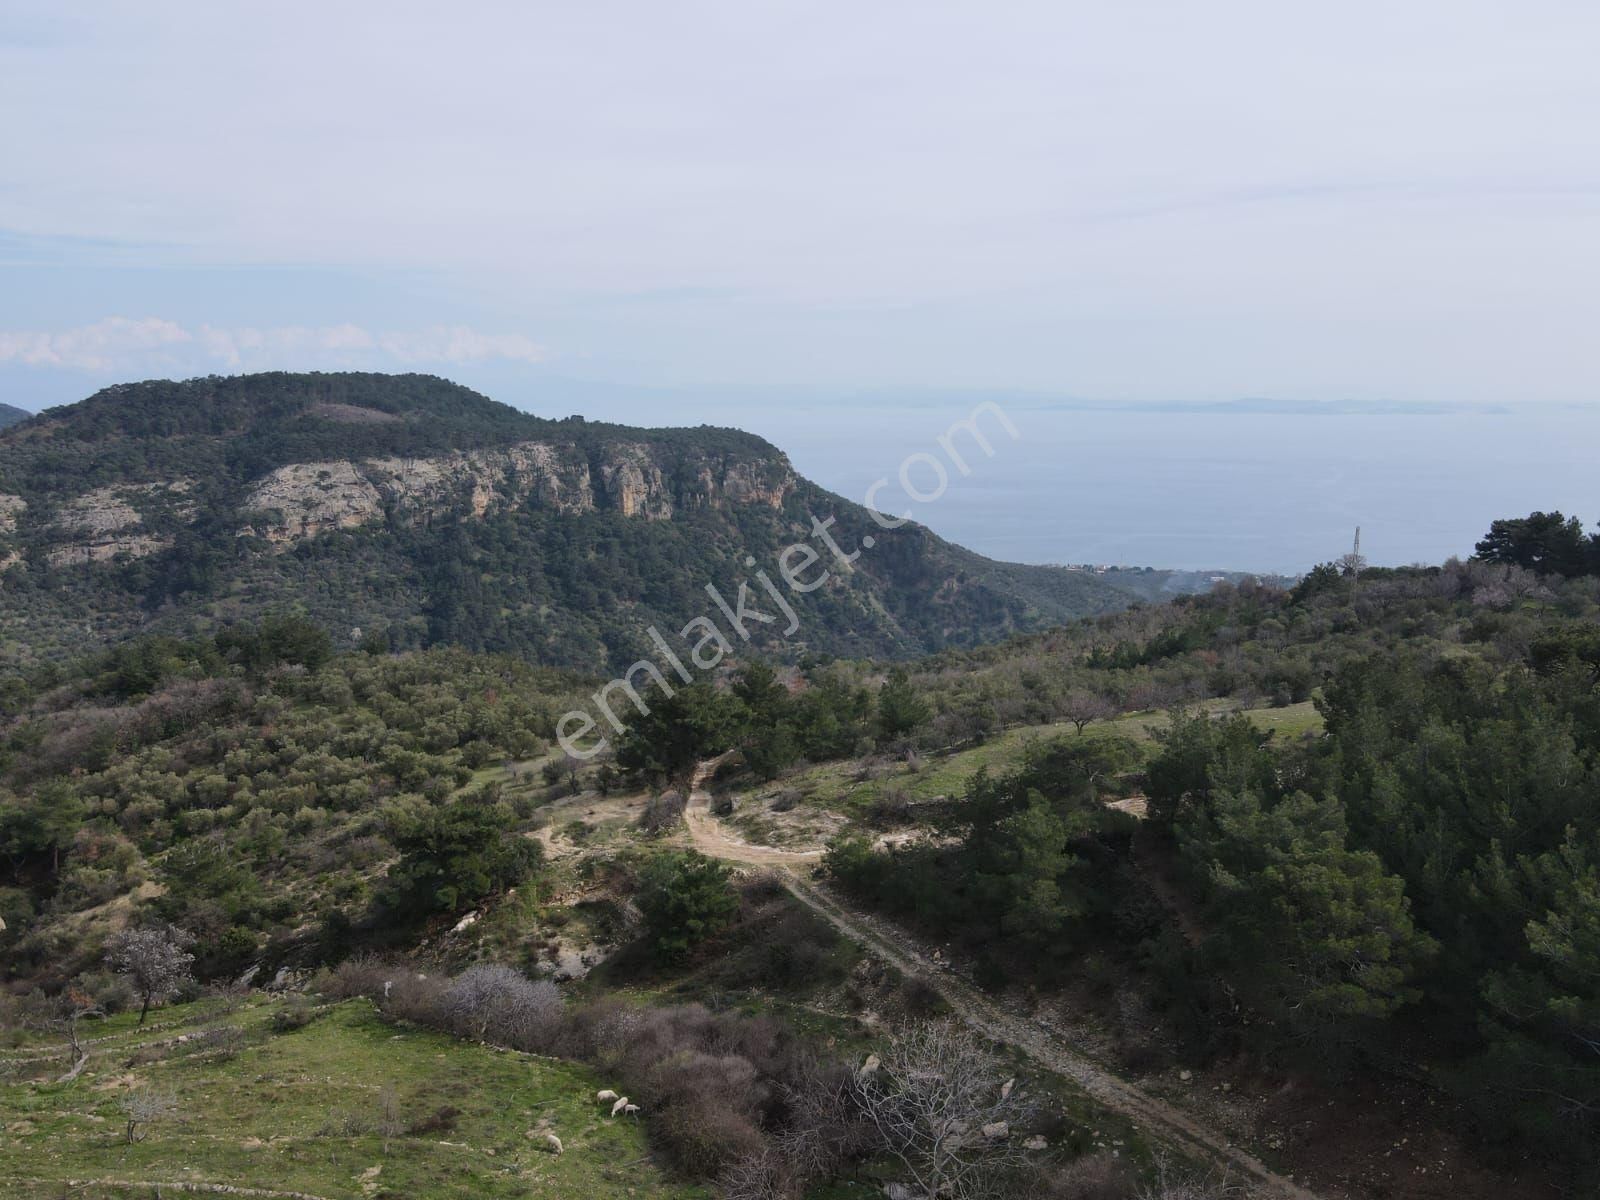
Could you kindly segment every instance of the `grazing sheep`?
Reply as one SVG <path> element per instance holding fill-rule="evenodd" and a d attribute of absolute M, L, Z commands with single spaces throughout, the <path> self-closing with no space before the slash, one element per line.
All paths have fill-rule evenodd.
<path fill-rule="evenodd" d="M 618 1093 L 610 1089 L 605 1089 L 597 1092 L 595 1099 L 597 1103 L 602 1103 L 616 1101 L 619 1097 Z"/>
<path fill-rule="evenodd" d="M 1000 1096 L 1002 1101 L 1007 1100 L 1015 1087 L 1016 1081 L 1015 1077 L 1007 1080 L 1002 1086 Z"/>
<path fill-rule="evenodd" d="M 544 1147 L 547 1152 L 558 1156 L 564 1153 L 564 1147 L 559 1137 L 552 1133 L 546 1133 L 543 1138 Z"/>
<path fill-rule="evenodd" d="M 637 1121 L 640 1110 L 640 1105 L 629 1103 L 624 1106 L 623 1115 L 634 1117 Z"/>
<path fill-rule="evenodd" d="M 982 1125 L 981 1130 L 983 1137 L 989 1140 L 1003 1140 L 1009 1138 L 1010 1134 L 1009 1123 L 1004 1120 Z"/>
<path fill-rule="evenodd" d="M 624 1096 L 616 1100 L 611 1109 L 610 1116 L 614 1118 L 624 1111 L 630 1102 L 628 1097 Z"/>
<path fill-rule="evenodd" d="M 859 1072 L 860 1076 L 867 1078 L 874 1076 L 880 1068 L 881 1064 L 879 1056 L 875 1054 L 869 1054 Z"/>

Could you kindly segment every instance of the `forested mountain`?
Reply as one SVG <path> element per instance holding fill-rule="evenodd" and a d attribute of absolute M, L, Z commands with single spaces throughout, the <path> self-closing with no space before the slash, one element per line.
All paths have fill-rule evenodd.
<path fill-rule="evenodd" d="M 24 410 L 11 405 L 0 403 L 0 429 L 4 429 L 28 419 L 32 414 Z"/>
<path fill-rule="evenodd" d="M 587 668 L 630 662 L 650 648 L 643 631 L 652 624 L 669 633 L 716 609 L 707 584 L 730 598 L 759 570 L 775 578 L 778 553 L 807 540 L 834 566 L 826 585 L 800 598 L 799 629 L 780 646 L 771 626 L 757 625 L 752 635 L 782 655 L 815 652 L 899 656 L 967 644 L 1125 605 L 1127 595 L 1085 574 L 993 562 L 945 542 L 919 526 L 880 530 L 865 510 L 797 476 L 781 451 L 755 436 L 720 428 L 649 430 L 532 416 L 441 379 L 423 375 L 274 374 L 115 386 L 0 437 L 0 660 L 19 662 L 146 632 L 193 633 L 284 608 L 299 608 L 347 642 L 365 636 L 397 649 L 447 643 Z M 871 545 L 848 567 L 836 562 L 812 524 L 833 517 L 830 535 L 846 553 Z"/>

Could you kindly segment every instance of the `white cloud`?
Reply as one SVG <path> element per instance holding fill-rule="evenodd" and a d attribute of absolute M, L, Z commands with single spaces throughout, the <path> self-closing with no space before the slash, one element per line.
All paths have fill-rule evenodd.
<path fill-rule="evenodd" d="M 534 363 L 545 359 L 545 350 L 523 334 L 486 334 L 465 326 L 435 326 L 416 331 L 371 331 L 349 323 L 322 327 L 229 328 L 203 325 L 192 331 L 168 319 L 110 317 L 85 326 L 59 331 L 0 331 L 0 363 L 74 369 L 84 371 L 294 369 L 339 366 L 458 364 L 500 360 Z"/>
<path fill-rule="evenodd" d="M 58 332 L 0 331 L 0 363 L 18 363 L 31 366 L 64 367 L 90 371 L 113 369 L 122 364 L 193 342 L 193 335 L 174 322 L 156 318 L 135 319 L 110 317 L 85 326 Z"/>

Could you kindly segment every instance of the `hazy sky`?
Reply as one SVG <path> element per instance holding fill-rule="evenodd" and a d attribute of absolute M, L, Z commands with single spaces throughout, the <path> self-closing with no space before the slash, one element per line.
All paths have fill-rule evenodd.
<path fill-rule="evenodd" d="M 113 379 L 283 366 L 433 370 L 534 401 L 548 376 L 817 397 L 874 389 L 1016 389 L 1107 400 L 1326 399 L 1586 403 L 1600 397 L 1600 8 L 1589 2 L 1181 3 L 595 0 L 578 3 L 116 3 L 4 0 L 0 34 L 0 398 L 32 407 L 76 398 Z M 692 405 L 673 404 L 661 420 L 695 421 Z"/>

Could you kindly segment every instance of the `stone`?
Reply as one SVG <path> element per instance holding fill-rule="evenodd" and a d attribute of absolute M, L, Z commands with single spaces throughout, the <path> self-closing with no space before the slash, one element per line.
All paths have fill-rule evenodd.
<path fill-rule="evenodd" d="M 593 472 L 587 452 L 574 445 L 529 441 L 501 449 L 462 451 L 428 458 L 300 463 L 277 468 L 258 481 L 243 506 L 254 515 L 239 533 L 263 538 L 279 549 L 330 531 L 361 527 L 394 518 L 416 522 L 466 502 L 473 518 L 524 503 L 570 516 L 610 508 L 629 518 L 670 520 L 680 503 L 652 445 L 621 441 L 605 446 Z M 691 505 L 761 504 L 780 509 L 797 480 L 785 461 L 700 465 L 681 499 Z"/>
<path fill-rule="evenodd" d="M 8 535 L 16 531 L 19 517 L 26 510 L 27 504 L 21 497 L 0 492 L 0 535 Z"/>
<path fill-rule="evenodd" d="M 139 505 L 159 505 L 183 519 L 194 516 L 194 503 L 185 499 L 193 484 L 182 479 L 163 484 L 126 485 L 96 489 L 63 503 L 49 529 L 60 540 L 46 552 L 51 565 L 66 566 L 108 562 L 119 557 L 143 558 L 171 546 L 171 538 L 153 536 L 145 527 Z"/>

